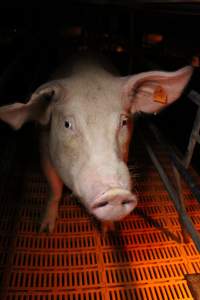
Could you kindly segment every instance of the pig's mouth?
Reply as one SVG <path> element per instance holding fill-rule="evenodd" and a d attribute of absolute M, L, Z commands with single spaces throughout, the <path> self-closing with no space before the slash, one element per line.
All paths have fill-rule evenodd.
<path fill-rule="evenodd" d="M 102 221 L 117 221 L 122 219 L 127 215 L 136 207 L 137 203 L 137 197 L 129 191 L 124 189 L 118 188 L 112 188 L 103 193 L 98 197 L 95 200 L 92 204 L 90 208 L 90 212 L 98 219 Z"/>

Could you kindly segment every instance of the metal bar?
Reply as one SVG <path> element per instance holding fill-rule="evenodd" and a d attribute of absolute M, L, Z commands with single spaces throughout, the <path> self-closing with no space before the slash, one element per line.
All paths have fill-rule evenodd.
<path fill-rule="evenodd" d="M 177 156 L 174 152 L 174 150 L 170 144 L 166 142 L 166 141 L 159 131 L 160 130 L 156 127 L 150 122 L 148 122 L 148 127 L 154 135 L 158 143 L 162 143 L 162 144 L 166 149 L 169 154 L 169 155 L 175 166 L 178 170 L 190 188 L 192 192 L 198 201 L 200 202 L 200 190 L 197 183 L 188 171 L 183 165 L 182 163 L 182 159 Z"/>
<path fill-rule="evenodd" d="M 185 207 L 183 194 L 182 190 L 181 179 L 180 174 L 175 166 L 172 161 L 172 167 L 175 179 L 175 182 L 177 187 L 177 191 L 179 196 L 181 208 L 182 208 L 185 214 L 187 214 L 186 208 Z M 186 244 L 187 243 L 189 242 L 187 230 L 185 230 L 185 228 L 179 213 L 179 221 L 181 225 L 182 230 L 183 240 Z"/>
<path fill-rule="evenodd" d="M 200 94 L 197 92 L 193 90 L 192 89 L 188 95 L 188 98 L 194 102 L 197 106 L 200 106 Z"/>
<path fill-rule="evenodd" d="M 160 176 L 163 181 L 168 192 L 172 198 L 175 206 L 177 210 L 179 213 L 179 215 L 181 222 L 185 227 L 188 233 L 189 233 L 193 240 L 199 252 L 200 250 L 200 236 L 196 229 L 195 228 L 190 218 L 185 211 L 184 207 L 181 204 L 178 193 L 175 190 L 171 184 L 169 179 L 153 151 L 147 141 L 143 138 L 143 141 L 147 151 L 150 157 Z"/>
<path fill-rule="evenodd" d="M 190 137 L 188 145 L 185 156 L 183 160 L 183 164 L 187 169 L 191 161 L 195 146 L 199 136 L 200 126 L 200 107 L 199 107 L 197 112 L 196 117 L 194 122 L 192 131 Z"/>
<path fill-rule="evenodd" d="M 171 153 L 170 156 L 173 161 L 173 162 L 175 166 L 178 170 L 186 182 L 189 186 L 196 199 L 200 202 L 200 190 L 198 185 L 195 181 L 193 177 L 189 174 L 186 168 L 182 165 L 180 161 L 176 156 L 175 154 Z"/>
<path fill-rule="evenodd" d="M 200 144 L 200 136 L 197 136 L 196 138 L 196 142 Z"/>
<path fill-rule="evenodd" d="M 183 158 L 183 163 L 186 168 L 188 168 L 191 161 L 196 143 L 200 143 L 200 138 L 199 134 L 200 128 L 200 94 L 197 92 L 193 90 L 188 94 L 188 98 L 194 102 L 198 107 L 199 105 L 193 126 L 193 128 L 190 136 L 189 141 L 184 159 Z"/>

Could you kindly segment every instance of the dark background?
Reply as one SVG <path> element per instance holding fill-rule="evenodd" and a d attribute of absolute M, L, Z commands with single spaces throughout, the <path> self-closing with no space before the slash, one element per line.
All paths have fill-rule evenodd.
<path fill-rule="evenodd" d="M 174 3 L 153 3 L 149 1 L 144 2 L 120 1 L 67 1 L 65 6 L 61 6 L 55 2 L 54 5 L 34 6 L 34 2 L 30 1 L 23 5 L 0 6 L 0 105 L 17 101 L 23 102 L 36 87 L 48 79 L 48 75 L 63 58 L 76 51 L 83 52 L 89 49 L 97 50 L 107 55 L 116 65 L 123 75 L 154 69 L 175 70 L 191 63 L 193 55 L 200 57 L 200 40 L 199 36 L 200 20 L 200 4 Z M 166 136 L 184 153 L 186 149 L 196 112 L 197 106 L 187 99 L 186 94 L 192 88 L 200 92 L 199 68 L 196 67 L 191 81 L 182 98 L 154 119 Z M 193 164 L 198 170 L 199 167 L 199 146 L 197 146 L 194 153 Z M 0 127 L 0 134 L 12 135 L 9 127 L 1 122 Z M 162 38 L 160 42 L 148 39 L 150 33 Z M 26 124 L 22 130 L 32 130 L 31 125 Z"/>

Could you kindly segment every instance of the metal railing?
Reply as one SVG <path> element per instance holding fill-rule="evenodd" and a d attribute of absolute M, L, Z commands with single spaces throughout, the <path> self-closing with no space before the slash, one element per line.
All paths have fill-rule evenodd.
<path fill-rule="evenodd" d="M 182 190 L 181 177 L 183 178 L 190 188 L 193 194 L 200 204 L 200 189 L 198 184 L 188 169 L 189 165 L 190 165 L 196 143 L 200 143 L 200 138 L 199 134 L 200 126 L 200 96 L 197 92 L 192 90 L 188 95 L 189 99 L 198 105 L 196 116 L 193 124 L 193 128 L 190 135 L 189 141 L 186 153 L 183 158 L 178 151 L 167 142 L 157 127 L 150 121 L 145 120 L 145 126 L 153 135 L 158 143 L 162 145 L 166 151 L 170 159 L 174 176 L 175 187 L 172 183 L 169 177 L 162 166 L 146 135 L 143 135 L 143 142 L 152 162 L 157 170 L 167 190 L 173 201 L 177 211 L 179 215 L 179 219 L 181 224 L 184 242 L 188 242 L 188 235 L 190 235 L 194 242 L 199 252 L 200 250 L 200 235 L 196 229 L 191 219 L 188 215 L 185 206 L 183 194 Z"/>

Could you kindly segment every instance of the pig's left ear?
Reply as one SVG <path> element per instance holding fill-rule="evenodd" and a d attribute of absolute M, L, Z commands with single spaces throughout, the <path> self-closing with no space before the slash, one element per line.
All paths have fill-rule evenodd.
<path fill-rule="evenodd" d="M 19 129 L 25 122 L 32 121 L 36 121 L 43 125 L 47 124 L 50 118 L 51 112 L 51 107 L 52 99 L 56 99 L 56 98 L 60 97 L 63 89 L 62 85 L 59 80 L 55 80 L 42 85 L 33 93 L 27 103 L 16 103 L 0 107 L 0 120 L 1 120 L 7 123 L 15 129 Z"/>
<path fill-rule="evenodd" d="M 128 97 L 128 101 L 131 101 L 131 113 L 139 112 L 152 113 L 159 111 L 172 103 L 179 98 L 185 87 L 190 79 L 192 74 L 193 68 L 188 66 L 174 72 L 152 71 L 142 73 L 125 78 L 126 82 L 123 91 L 123 96 Z"/>

